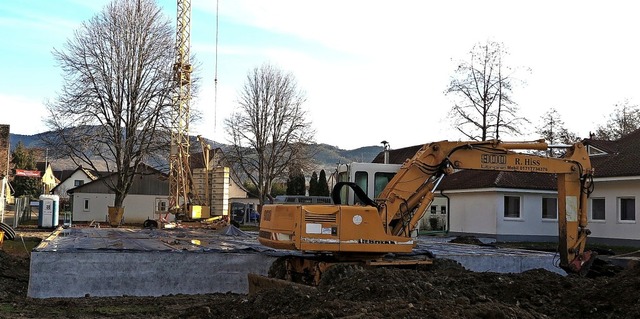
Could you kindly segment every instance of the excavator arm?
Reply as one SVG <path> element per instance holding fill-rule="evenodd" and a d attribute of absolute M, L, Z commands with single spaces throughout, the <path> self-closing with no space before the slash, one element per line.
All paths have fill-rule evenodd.
<path fill-rule="evenodd" d="M 567 148 L 565 156 L 558 158 L 541 156 L 519 152 L 514 150 L 548 150 L 548 145 L 543 141 L 510 143 L 495 140 L 491 141 L 458 142 L 442 141 L 424 145 L 413 158 L 407 160 L 376 200 L 379 212 L 387 233 L 393 236 L 410 236 L 432 201 L 434 193 L 443 177 L 461 169 L 546 173 L 556 175 L 558 183 L 558 221 L 560 266 L 569 273 L 584 273 L 593 259 L 590 252 L 585 252 L 586 237 L 591 233 L 587 227 L 587 198 L 591 188 L 593 171 L 585 146 L 581 143 L 577 143 Z"/>

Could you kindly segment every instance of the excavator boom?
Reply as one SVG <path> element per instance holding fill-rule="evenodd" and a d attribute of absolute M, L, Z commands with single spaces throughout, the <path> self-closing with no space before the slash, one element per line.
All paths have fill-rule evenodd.
<path fill-rule="evenodd" d="M 425 145 L 414 156 L 406 161 L 381 194 L 379 199 L 380 211 L 387 228 L 387 233 L 395 235 L 408 236 L 415 228 L 433 199 L 434 191 L 442 177 L 462 169 L 556 174 L 558 183 L 558 227 L 560 262 L 561 267 L 569 272 L 582 272 L 581 266 L 588 257 L 583 254 L 587 236 L 591 233 L 587 228 L 587 198 L 591 188 L 593 171 L 586 148 L 582 143 L 577 143 L 568 148 L 565 155 L 560 158 L 542 156 L 514 151 L 517 150 L 548 150 L 548 145 L 542 141 L 509 143 L 497 141 L 467 142 L 455 142 L 444 141 Z"/>

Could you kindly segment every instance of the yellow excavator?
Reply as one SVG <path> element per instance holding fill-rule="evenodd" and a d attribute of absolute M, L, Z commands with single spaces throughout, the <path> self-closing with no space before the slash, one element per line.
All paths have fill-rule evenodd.
<path fill-rule="evenodd" d="M 433 200 L 435 191 L 442 179 L 458 170 L 484 170 L 556 174 L 558 184 L 558 224 L 560 267 L 568 273 L 584 275 L 595 258 L 595 252 L 585 251 L 585 244 L 590 231 L 587 227 L 587 199 L 593 188 L 593 171 L 585 145 L 579 142 L 566 147 L 563 157 L 540 156 L 522 151 L 548 151 L 549 145 L 542 140 L 528 142 L 476 141 L 461 142 L 445 140 L 424 145 L 412 158 L 405 161 L 399 170 L 376 199 L 370 199 L 356 184 L 348 182 L 337 183 L 332 191 L 333 203 L 341 203 L 341 187 L 351 187 L 360 200 L 358 205 L 302 205 L 270 204 L 263 207 L 258 240 L 262 245 L 292 252 L 279 260 L 283 279 L 310 284 L 318 284 L 323 273 L 331 266 L 341 263 L 362 263 L 372 265 L 399 265 L 415 263 L 429 263 L 429 258 L 416 258 L 411 254 L 417 243 L 411 235 Z M 250 282 L 261 279 L 249 277 L 250 286 L 256 283 Z M 404 254 L 411 258 L 401 258 Z"/>

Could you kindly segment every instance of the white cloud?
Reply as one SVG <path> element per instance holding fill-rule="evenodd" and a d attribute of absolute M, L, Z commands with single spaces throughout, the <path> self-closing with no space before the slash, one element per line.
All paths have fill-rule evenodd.
<path fill-rule="evenodd" d="M 514 66 L 532 67 L 533 72 L 523 78 L 528 84 L 514 93 L 522 111 L 534 124 L 548 108 L 554 107 L 560 111 L 568 128 L 585 137 L 615 102 L 635 94 L 639 83 L 633 76 L 640 68 L 638 43 L 632 41 L 639 26 L 633 15 L 634 4 L 630 2 L 609 3 L 576 1 L 555 2 L 551 1 L 522 2 L 502 1 L 449 1 L 443 2 L 407 1 L 392 3 L 385 1 L 269 1 L 234 1 L 220 4 L 220 13 L 239 23 L 308 40 L 345 53 L 342 60 L 313 56 L 313 52 L 297 52 L 292 48 L 280 48 L 262 52 L 263 56 L 280 61 L 298 77 L 309 93 L 309 105 L 318 129 L 318 140 L 356 146 L 372 136 L 391 135 L 387 140 L 398 139 L 400 144 L 409 145 L 440 138 L 454 139 L 458 137 L 444 120 L 451 105 L 442 94 L 458 60 L 465 58 L 474 43 L 489 39 L 504 42 L 510 53 L 508 62 Z M 345 138 L 340 128 L 353 133 L 356 138 Z"/>
<path fill-rule="evenodd" d="M 46 131 L 43 121 L 48 115 L 43 103 L 23 96 L 16 96 L 0 94 L 0 103 L 5 114 L 2 119 L 2 124 L 6 124 L 10 125 L 10 133 L 16 134 L 29 135 L 37 134 Z"/>

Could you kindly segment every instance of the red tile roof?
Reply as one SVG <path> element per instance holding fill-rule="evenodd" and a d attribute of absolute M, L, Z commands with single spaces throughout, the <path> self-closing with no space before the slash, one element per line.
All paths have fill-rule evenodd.
<path fill-rule="evenodd" d="M 394 164 L 403 164 L 405 160 L 412 158 L 420 149 L 424 145 L 417 145 L 393 150 L 389 150 L 389 163 Z M 384 163 L 384 151 L 378 154 L 373 160 L 372 163 Z"/>
<path fill-rule="evenodd" d="M 595 170 L 594 178 L 604 177 L 640 176 L 640 130 L 637 130 L 616 141 L 605 141 L 589 139 L 584 140 L 585 144 L 593 146 L 608 153 L 606 154 L 591 156 L 591 163 Z"/>
<path fill-rule="evenodd" d="M 517 172 L 495 171 L 471 170 L 462 170 L 444 177 L 438 189 L 445 190 L 472 189 L 481 188 L 501 188 L 524 189 L 549 190 L 557 190 L 557 178 L 555 174 Z"/>

